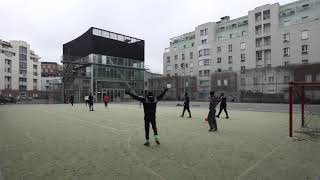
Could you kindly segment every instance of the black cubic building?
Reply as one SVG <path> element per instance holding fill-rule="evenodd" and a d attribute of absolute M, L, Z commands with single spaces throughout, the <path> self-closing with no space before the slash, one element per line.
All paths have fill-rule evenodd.
<path fill-rule="evenodd" d="M 63 76 L 63 84 L 65 97 L 74 96 L 76 101 L 83 101 L 84 97 L 90 93 L 93 93 L 98 102 L 102 101 L 103 96 L 107 94 L 109 95 L 112 101 L 125 101 L 124 90 L 130 88 L 139 94 L 144 90 L 144 48 L 145 44 L 143 40 L 125 35 L 104 30 L 92 27 L 89 30 L 77 38 L 63 45 L 63 57 L 62 62 L 64 67 Z"/>

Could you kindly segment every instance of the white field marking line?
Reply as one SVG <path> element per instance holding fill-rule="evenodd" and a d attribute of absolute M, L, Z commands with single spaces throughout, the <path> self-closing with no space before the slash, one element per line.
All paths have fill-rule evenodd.
<path fill-rule="evenodd" d="M 121 135 L 121 130 L 114 128 L 100 125 L 96 123 L 91 122 L 86 120 L 80 119 L 78 116 L 77 120 L 74 121 L 81 121 L 86 123 L 90 125 L 91 125 L 105 129 L 110 130 L 114 130 L 112 131 L 108 131 L 113 133 L 115 134 L 120 135 Z M 51 112 L 43 110 L 43 109 L 40 110 L 48 113 L 52 113 Z M 57 115 L 53 113 L 53 114 L 57 116 Z"/>
<path fill-rule="evenodd" d="M 158 177 L 162 180 L 166 180 L 165 178 L 150 168 L 151 167 L 146 166 L 144 162 L 131 150 L 131 146 L 130 145 L 131 139 L 134 134 L 132 133 L 128 138 L 127 143 L 127 147 L 129 154 L 129 159 L 131 159 L 130 156 L 131 153 L 134 157 L 136 159 L 142 163 L 143 167 L 148 173 L 153 174 L 153 175 Z M 145 129 L 143 128 L 138 128 L 140 129 L 136 129 L 138 130 Z"/>
<path fill-rule="evenodd" d="M 251 166 L 244 171 L 238 176 L 234 179 L 239 180 L 244 176 L 257 167 L 265 160 L 269 157 L 276 151 L 280 148 L 279 147 L 283 145 L 284 144 L 286 143 L 282 143 L 277 145 L 270 151 L 271 152 L 265 154 L 262 159 L 259 160 Z"/>

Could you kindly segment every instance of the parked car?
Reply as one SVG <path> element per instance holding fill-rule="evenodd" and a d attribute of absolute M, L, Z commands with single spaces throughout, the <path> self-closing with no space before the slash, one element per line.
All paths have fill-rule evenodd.
<path fill-rule="evenodd" d="M 5 99 L 6 99 L 8 103 L 17 103 L 17 99 L 14 97 L 5 97 Z"/>
<path fill-rule="evenodd" d="M 0 96 L 0 104 L 7 104 L 8 103 L 8 99 L 7 101 L 6 97 L 2 96 Z"/>

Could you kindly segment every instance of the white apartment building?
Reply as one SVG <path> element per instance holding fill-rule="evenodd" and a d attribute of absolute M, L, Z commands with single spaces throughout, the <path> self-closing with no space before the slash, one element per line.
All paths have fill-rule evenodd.
<path fill-rule="evenodd" d="M 310 64 L 320 62 L 320 53 L 319 49 L 320 45 L 320 0 L 300 0 L 288 4 L 282 5 L 278 3 L 264 5 L 256 8 L 248 12 L 248 15 L 231 20 L 228 16 L 222 17 L 220 22 L 210 22 L 197 26 L 194 31 L 170 39 L 170 46 L 166 48 L 163 57 L 163 72 L 165 76 L 184 75 L 192 75 L 197 77 L 197 87 L 199 92 L 205 92 L 204 97 L 211 90 L 211 74 L 221 72 L 236 72 L 239 74 L 244 73 L 249 69 L 256 69 L 270 67 L 287 66 L 291 64 Z M 267 81 L 264 78 L 260 81 Z M 253 77 L 254 78 L 254 74 L 250 73 Z"/>
<path fill-rule="evenodd" d="M 0 40 L 0 94 L 8 96 L 30 96 L 37 97 L 37 93 L 41 88 L 41 69 L 40 58 L 34 51 L 30 49 L 30 45 L 26 42 L 22 41 L 10 41 L 8 42 Z"/>

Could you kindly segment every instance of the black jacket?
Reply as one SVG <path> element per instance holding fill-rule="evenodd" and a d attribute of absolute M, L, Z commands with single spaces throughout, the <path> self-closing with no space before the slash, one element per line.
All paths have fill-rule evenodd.
<path fill-rule="evenodd" d="M 190 100 L 189 96 L 185 96 L 184 105 L 185 106 L 189 106 L 190 102 Z"/>
<path fill-rule="evenodd" d="M 128 91 L 124 92 L 129 95 L 134 99 L 140 101 L 142 103 L 143 103 L 145 118 L 154 118 L 156 114 L 156 110 L 157 102 L 161 100 L 167 91 L 167 89 L 165 89 L 159 96 L 155 97 L 154 96 L 140 97 Z"/>

